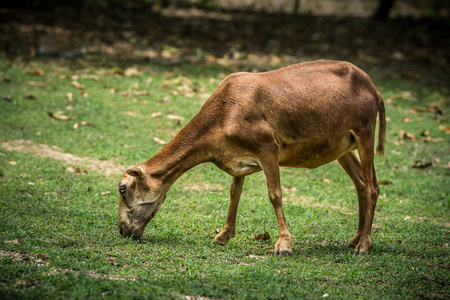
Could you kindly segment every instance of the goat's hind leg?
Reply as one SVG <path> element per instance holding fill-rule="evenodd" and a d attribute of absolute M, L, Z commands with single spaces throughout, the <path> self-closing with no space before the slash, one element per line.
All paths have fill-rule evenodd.
<path fill-rule="evenodd" d="M 359 220 L 357 234 L 348 241 L 347 246 L 355 248 L 358 244 L 360 239 L 364 223 L 366 208 L 365 210 L 366 202 L 366 197 L 364 177 L 360 161 L 359 160 L 354 152 L 350 152 L 338 159 L 338 161 L 343 168 L 347 173 L 355 185 L 357 193 L 358 198 L 359 210 Z"/>
<path fill-rule="evenodd" d="M 221 232 L 217 234 L 214 240 L 217 243 L 221 245 L 225 245 L 231 237 L 234 237 L 235 233 L 236 218 L 238 206 L 241 194 L 243 187 L 245 176 L 239 177 L 233 177 L 232 183 L 230 189 L 230 203 L 228 213 L 225 224 Z"/>
<path fill-rule="evenodd" d="M 371 239 L 371 231 L 379 190 L 375 172 L 374 159 L 374 132 L 367 130 L 360 135 L 356 134 L 356 139 L 359 157 L 360 157 L 361 165 L 365 186 L 365 204 L 364 208 L 365 212 L 359 241 L 355 248 L 355 254 L 367 254 L 373 245 Z"/>

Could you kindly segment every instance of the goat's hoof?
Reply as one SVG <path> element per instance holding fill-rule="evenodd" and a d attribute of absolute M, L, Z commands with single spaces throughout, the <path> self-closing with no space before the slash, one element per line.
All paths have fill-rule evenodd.
<path fill-rule="evenodd" d="M 363 249 L 362 247 L 360 248 L 361 247 L 356 247 L 354 253 L 356 255 L 367 255 L 368 253 L 368 249 Z"/>
<path fill-rule="evenodd" d="M 292 241 L 292 237 L 290 237 L 286 239 L 279 239 L 275 246 L 275 254 L 282 257 L 289 256 L 292 254 L 292 246 L 293 242 Z"/>
<path fill-rule="evenodd" d="M 223 240 L 219 238 L 218 240 L 217 236 L 214 240 L 214 243 L 217 244 L 221 245 L 222 246 L 227 244 L 228 240 Z"/>
<path fill-rule="evenodd" d="M 359 235 L 356 235 L 348 241 L 347 246 L 349 248 L 356 248 L 359 243 L 360 237 Z"/>
<path fill-rule="evenodd" d="M 355 255 L 366 255 L 368 254 L 370 249 L 373 248 L 373 245 L 370 239 L 370 238 L 364 242 L 362 240 L 355 248 L 355 252 L 354 250 Z"/>
<path fill-rule="evenodd" d="M 223 246 L 227 244 L 227 242 L 225 242 L 219 241 L 215 239 L 214 242 L 214 244 L 219 244 L 217 245 Z"/>
<path fill-rule="evenodd" d="M 214 242 L 220 245 L 226 245 L 229 240 L 232 236 L 232 235 L 225 231 L 223 231 L 216 235 Z"/>
<path fill-rule="evenodd" d="M 290 256 L 292 255 L 292 251 L 288 250 L 283 250 L 276 252 L 276 256 L 277 255 L 281 257 L 285 257 Z"/>

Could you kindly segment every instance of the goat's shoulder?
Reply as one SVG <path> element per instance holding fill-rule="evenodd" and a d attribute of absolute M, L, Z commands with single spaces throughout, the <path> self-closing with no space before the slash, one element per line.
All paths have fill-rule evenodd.
<path fill-rule="evenodd" d="M 260 75 L 263 73 L 257 73 L 240 72 L 236 73 L 233 73 L 227 76 L 219 85 L 215 93 L 217 98 L 231 100 L 231 101 L 240 99 L 241 100 L 250 98 L 251 96 L 265 84 L 264 81 L 265 79 Z"/>
<path fill-rule="evenodd" d="M 293 68 L 297 71 L 303 73 L 324 74 L 328 73 L 340 77 L 346 77 L 350 76 L 354 73 L 364 73 L 360 68 L 349 62 L 345 61 L 323 60 L 307 62 L 297 64 L 289 67 Z"/>

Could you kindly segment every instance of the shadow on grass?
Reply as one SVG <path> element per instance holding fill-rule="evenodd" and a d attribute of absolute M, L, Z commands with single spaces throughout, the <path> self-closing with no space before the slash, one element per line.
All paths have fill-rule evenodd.
<path fill-rule="evenodd" d="M 93 54 L 104 64 L 113 59 L 122 66 L 133 64 L 146 64 L 151 61 L 162 61 L 164 66 L 175 65 L 185 62 L 201 65 L 206 62 L 217 62 L 227 67 L 233 65 L 233 60 L 238 62 L 238 70 L 252 69 L 252 65 L 258 65 L 260 69 L 272 69 L 281 63 L 286 64 L 297 62 L 301 59 L 312 59 L 323 58 L 349 60 L 362 64 L 401 69 L 402 76 L 430 81 L 448 82 L 448 72 L 442 72 L 450 65 L 449 23 L 444 20 L 420 19 L 397 19 L 381 22 L 368 18 L 279 14 L 270 14 L 258 12 L 213 12 L 184 9 L 153 9 L 149 7 L 126 10 L 111 7 L 107 10 L 97 11 L 77 10 L 75 4 L 73 8 L 38 11 L 3 10 L 0 25 L 0 50 L 11 56 L 62 58 L 71 61 L 89 63 L 89 56 Z M 413 65 L 420 67 L 414 70 Z"/>

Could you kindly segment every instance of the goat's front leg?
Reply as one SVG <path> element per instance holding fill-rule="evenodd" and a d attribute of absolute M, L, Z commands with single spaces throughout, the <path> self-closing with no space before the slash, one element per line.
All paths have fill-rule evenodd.
<path fill-rule="evenodd" d="M 221 245 L 225 245 L 231 237 L 234 237 L 235 233 L 235 228 L 237 211 L 240 198 L 243 187 L 245 176 L 239 177 L 233 177 L 232 183 L 230 189 L 230 203 L 228 213 L 225 224 L 222 230 L 215 238 L 215 242 Z"/>
<path fill-rule="evenodd" d="M 285 218 L 282 206 L 282 195 L 281 188 L 279 167 L 278 158 L 278 152 L 276 152 L 276 155 L 269 155 L 264 157 L 261 161 L 264 173 L 266 177 L 268 189 L 269 198 L 274 208 L 277 220 L 279 231 L 279 239 L 275 245 L 275 255 L 286 256 L 291 255 L 292 253 L 293 240 L 288 228 Z"/>

